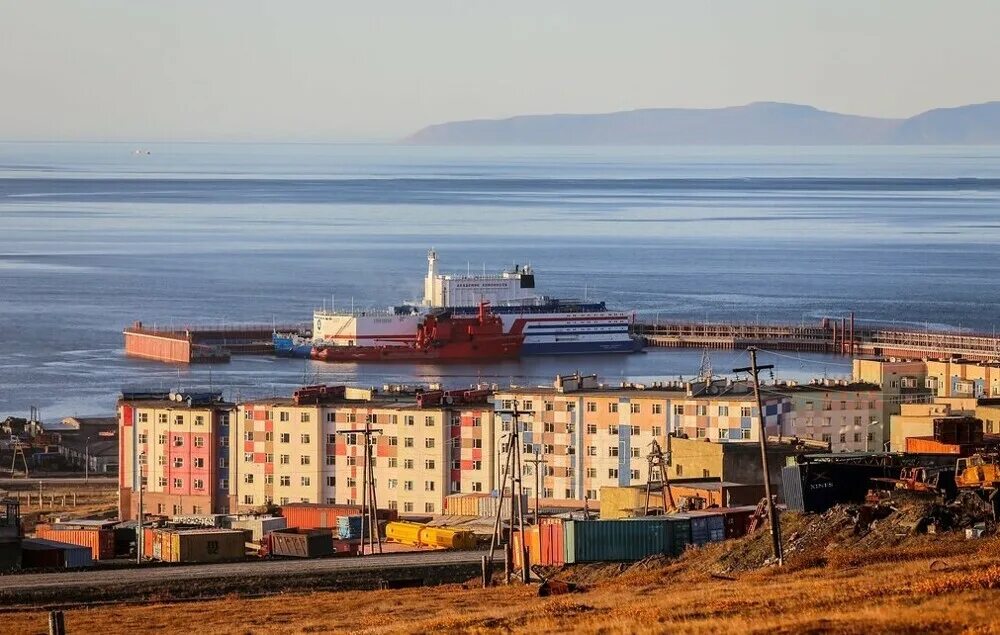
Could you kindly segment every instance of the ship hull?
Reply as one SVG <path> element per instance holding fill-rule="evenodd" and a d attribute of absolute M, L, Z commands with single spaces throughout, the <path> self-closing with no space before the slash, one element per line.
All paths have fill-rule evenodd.
<path fill-rule="evenodd" d="M 279 357 L 296 358 L 310 358 L 312 353 L 313 345 L 311 342 L 299 339 L 289 335 L 275 334 L 272 338 L 274 349 L 274 354 Z"/>
<path fill-rule="evenodd" d="M 397 346 L 374 347 L 360 346 L 331 346 L 314 348 L 311 358 L 325 362 L 356 363 L 426 362 L 447 363 L 456 363 L 510 359 L 517 359 L 521 352 L 521 343 L 508 337 L 495 342 L 480 342 L 458 345 L 451 344 L 441 347 L 421 348 Z"/>

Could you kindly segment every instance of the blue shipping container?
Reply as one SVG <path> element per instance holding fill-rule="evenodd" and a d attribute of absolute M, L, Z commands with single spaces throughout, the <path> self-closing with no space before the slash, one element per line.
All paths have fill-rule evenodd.
<path fill-rule="evenodd" d="M 564 523 L 564 554 L 566 563 L 617 561 L 637 561 L 653 555 L 670 555 L 672 551 L 673 537 L 673 529 L 671 524 L 665 522 L 663 517 L 584 521 L 568 521 Z"/>
<path fill-rule="evenodd" d="M 350 516 L 338 516 L 338 537 L 342 539 L 356 539 L 362 537 L 362 526 L 363 516 L 357 515 Z"/>

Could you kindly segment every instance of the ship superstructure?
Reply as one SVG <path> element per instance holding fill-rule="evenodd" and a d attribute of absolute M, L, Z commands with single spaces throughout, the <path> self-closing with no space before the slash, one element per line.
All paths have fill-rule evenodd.
<path fill-rule="evenodd" d="M 523 335 L 521 355 L 609 353 L 630 353 L 641 349 L 639 341 L 630 334 L 632 313 L 607 309 L 605 303 L 550 298 L 535 293 L 535 275 L 531 265 L 516 265 L 497 274 L 444 275 L 438 271 L 437 253 L 432 249 L 428 254 L 428 267 L 424 282 L 424 296 L 420 306 L 406 305 L 380 310 L 342 311 L 316 310 L 313 317 L 313 344 L 317 347 L 340 346 L 411 346 L 415 342 L 422 317 L 429 312 L 446 308 L 456 316 L 475 316 L 481 303 L 489 303 L 492 313 L 502 320 L 506 333 Z M 309 356 L 301 341 L 294 347 L 292 335 L 275 334 L 275 347 L 286 354 Z"/>

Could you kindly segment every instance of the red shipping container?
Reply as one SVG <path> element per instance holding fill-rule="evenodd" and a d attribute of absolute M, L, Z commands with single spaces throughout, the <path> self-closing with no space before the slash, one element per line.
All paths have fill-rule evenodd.
<path fill-rule="evenodd" d="M 48 525 L 37 525 L 36 530 L 36 536 L 40 538 L 87 547 L 91 549 L 93 560 L 112 559 L 115 555 L 114 531 L 110 529 L 60 529 L 56 526 Z"/>
<path fill-rule="evenodd" d="M 336 529 L 339 516 L 346 516 L 361 515 L 362 507 L 358 505 L 340 505 L 305 503 L 292 503 L 281 507 L 280 514 L 286 518 L 288 526 L 303 529 L 325 528 Z M 398 515 L 397 510 L 379 509 L 377 513 L 377 519 L 391 521 L 397 519 Z"/>
<path fill-rule="evenodd" d="M 539 564 L 550 566 L 560 566 L 564 564 L 564 535 L 563 518 L 546 518 L 542 517 L 539 522 Z"/>

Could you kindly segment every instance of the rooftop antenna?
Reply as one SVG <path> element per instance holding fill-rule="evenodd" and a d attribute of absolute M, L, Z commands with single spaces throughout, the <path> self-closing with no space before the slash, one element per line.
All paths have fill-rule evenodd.
<path fill-rule="evenodd" d="M 698 375 L 707 385 L 711 384 L 713 373 L 712 363 L 709 351 L 706 347 L 703 351 Z"/>

